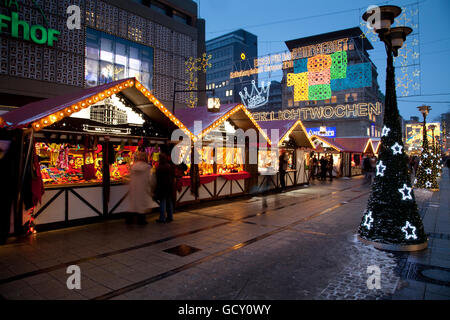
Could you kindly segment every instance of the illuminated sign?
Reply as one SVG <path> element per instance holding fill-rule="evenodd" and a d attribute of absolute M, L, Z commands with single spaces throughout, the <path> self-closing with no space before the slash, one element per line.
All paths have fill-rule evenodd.
<path fill-rule="evenodd" d="M 37 44 L 46 44 L 52 48 L 58 39 L 57 36 L 60 35 L 60 31 L 54 29 L 48 28 L 48 29 L 41 25 L 34 25 L 30 26 L 27 22 L 19 19 L 19 13 L 13 11 L 10 16 L 0 14 L 0 33 L 9 33 L 13 37 L 19 39 L 19 29 L 23 30 L 20 37 L 25 40 L 33 42 Z M 18 7 L 17 1 L 5 1 L 5 5 L 11 8 L 14 4 L 18 12 Z M 40 14 L 43 14 L 42 9 Z"/>
<path fill-rule="evenodd" d="M 406 137 L 405 146 L 408 152 L 412 152 L 416 151 L 420 152 L 420 148 L 422 147 L 423 135 L 423 123 L 416 123 L 414 124 L 407 124 L 405 129 Z M 427 123 L 427 135 L 429 146 L 431 146 L 433 141 L 432 132 L 429 125 L 434 125 L 435 127 L 434 131 L 435 139 L 436 143 L 436 137 L 440 138 L 441 130 L 440 123 Z"/>
<path fill-rule="evenodd" d="M 379 115 L 382 113 L 382 107 L 381 103 L 377 102 L 375 103 L 362 103 L 331 106 L 309 107 L 295 108 L 277 111 L 252 113 L 253 118 L 257 121 L 289 120 L 293 120 L 297 119 L 304 120 L 339 119 L 344 118 L 372 117 L 372 114 Z"/>
<path fill-rule="evenodd" d="M 322 132 L 321 127 L 317 127 L 319 128 L 307 128 L 307 132 L 309 136 L 314 135 L 328 137 L 333 138 L 331 137 L 336 137 L 336 127 L 325 127 L 325 132 Z"/>
<path fill-rule="evenodd" d="M 264 72 L 271 72 L 284 69 L 289 69 L 294 67 L 294 60 L 304 58 L 310 57 L 321 54 L 331 54 L 338 51 L 345 51 L 354 49 L 353 43 L 349 43 L 348 38 L 345 38 L 337 40 L 329 41 L 307 46 L 295 48 L 292 51 L 263 56 L 254 59 L 254 68 L 247 70 L 243 70 L 232 72 L 230 74 L 230 79 L 244 77 Z"/>
<path fill-rule="evenodd" d="M 83 131 L 92 133 L 111 134 L 126 135 L 130 135 L 131 133 L 131 129 L 129 128 L 119 128 L 105 127 L 95 126 L 84 124 L 83 125 Z"/>
<path fill-rule="evenodd" d="M 332 91 L 337 91 L 372 86 L 372 68 L 371 63 L 364 63 L 348 65 L 347 51 L 340 51 L 327 55 L 321 54 L 309 58 L 305 58 L 294 60 L 293 67 L 295 73 L 287 73 L 287 87 L 294 87 L 294 101 L 324 100 L 330 99 L 332 95 Z"/>
<path fill-rule="evenodd" d="M 249 109 L 251 109 L 259 107 L 264 105 L 268 102 L 269 98 L 269 94 L 270 86 L 271 82 L 269 81 L 266 87 L 264 87 L 264 82 L 263 80 L 261 86 L 261 90 L 260 90 L 256 87 L 255 80 L 252 80 L 252 89 L 250 94 L 248 93 L 247 88 L 248 87 L 244 87 L 244 95 L 241 90 L 239 93 L 243 104 Z"/>

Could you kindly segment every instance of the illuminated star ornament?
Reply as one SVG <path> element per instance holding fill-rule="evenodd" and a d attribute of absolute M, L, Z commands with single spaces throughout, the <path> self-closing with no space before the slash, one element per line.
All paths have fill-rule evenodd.
<path fill-rule="evenodd" d="M 424 154 L 423 156 L 424 158 L 428 158 L 428 154 Z"/>
<path fill-rule="evenodd" d="M 426 170 L 427 175 L 428 174 L 432 174 L 432 170 L 429 168 L 427 169 Z"/>
<path fill-rule="evenodd" d="M 385 126 L 384 126 L 382 130 L 382 132 L 381 136 L 384 137 L 382 136 L 387 136 L 390 131 L 390 129 Z"/>
<path fill-rule="evenodd" d="M 416 227 L 412 226 L 409 221 L 406 221 L 406 223 L 404 227 L 402 227 L 402 231 L 405 233 L 405 237 L 407 240 L 411 238 L 413 239 L 417 239 L 417 237 L 415 233 L 416 231 Z M 408 232 L 408 230 L 411 230 L 411 233 Z"/>
<path fill-rule="evenodd" d="M 405 183 L 403 186 L 404 187 L 397 190 L 402 194 L 402 200 L 408 200 L 406 199 L 412 200 L 412 196 L 411 194 L 412 188 L 408 187 Z"/>
<path fill-rule="evenodd" d="M 426 188 L 431 188 L 432 184 L 431 182 L 427 181 L 425 184 Z"/>
<path fill-rule="evenodd" d="M 396 155 L 396 154 L 400 154 L 402 153 L 402 149 L 403 147 L 396 142 L 391 148 L 393 150 L 393 154 Z"/>
<path fill-rule="evenodd" d="M 380 159 L 379 164 L 376 165 L 377 172 L 376 173 L 377 176 L 384 176 L 384 172 L 386 168 L 385 164 L 384 166 L 383 164 L 381 160 Z"/>
<path fill-rule="evenodd" d="M 370 210 L 365 216 L 363 226 L 365 226 L 369 231 L 374 220 L 372 217 L 372 213 Z"/>

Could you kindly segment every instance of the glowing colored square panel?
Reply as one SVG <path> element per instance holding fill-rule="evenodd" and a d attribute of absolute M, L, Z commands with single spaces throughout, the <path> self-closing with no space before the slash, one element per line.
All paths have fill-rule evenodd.
<path fill-rule="evenodd" d="M 289 73 L 287 75 L 287 86 L 289 87 L 294 86 L 294 101 L 304 101 L 308 100 L 308 86 L 309 88 L 308 79 L 308 74 L 309 73 L 306 72 L 302 73 L 297 73 L 299 74 Z"/>
<path fill-rule="evenodd" d="M 332 80 L 333 79 L 341 79 L 346 78 L 347 65 L 348 63 L 347 52 L 345 51 L 341 51 L 333 53 L 331 55 L 332 64 L 330 69 L 331 73 L 330 75 Z"/>
<path fill-rule="evenodd" d="M 309 72 L 320 72 L 326 69 L 330 68 L 332 63 L 330 55 L 317 55 L 307 59 L 309 60 L 308 61 L 307 66 Z"/>
<path fill-rule="evenodd" d="M 309 86 L 309 100 L 323 100 L 330 99 L 331 97 L 331 89 L 330 84 L 319 84 L 321 85 L 317 85 Z"/>
<path fill-rule="evenodd" d="M 330 84 L 330 69 L 326 69 L 320 72 L 308 72 L 308 81 L 310 86 L 313 85 L 326 84 Z"/>
<path fill-rule="evenodd" d="M 307 67 L 308 59 L 306 58 L 301 58 L 303 59 L 298 59 L 294 60 L 294 73 L 301 73 L 306 72 L 308 71 Z"/>
<path fill-rule="evenodd" d="M 362 64 L 349 65 L 347 68 L 347 76 L 345 79 L 347 89 L 348 88 L 357 88 L 368 87 L 372 86 L 372 68 L 371 63 L 360 63 Z"/>

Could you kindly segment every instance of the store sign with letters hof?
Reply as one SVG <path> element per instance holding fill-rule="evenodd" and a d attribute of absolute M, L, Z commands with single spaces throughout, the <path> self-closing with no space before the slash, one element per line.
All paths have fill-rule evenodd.
<path fill-rule="evenodd" d="M 45 44 L 51 47 L 53 47 L 58 38 L 56 37 L 61 34 L 61 32 L 51 28 L 47 28 L 41 25 L 31 25 L 27 22 L 19 19 L 19 6 L 17 0 L 0 0 L 0 4 L 11 9 L 11 15 L 6 15 L 0 14 L 0 33 L 10 34 L 13 37 L 18 39 L 20 38 L 24 40 L 31 41 L 37 44 Z M 47 19 L 41 8 L 37 7 L 44 20 L 47 24 Z"/>

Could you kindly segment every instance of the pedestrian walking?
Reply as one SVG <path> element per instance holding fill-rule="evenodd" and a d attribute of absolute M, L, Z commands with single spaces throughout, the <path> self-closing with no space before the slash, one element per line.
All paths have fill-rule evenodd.
<path fill-rule="evenodd" d="M 328 161 L 326 160 L 325 156 L 322 156 L 320 160 L 320 179 L 321 181 L 325 181 L 326 179 L 327 165 Z"/>
<path fill-rule="evenodd" d="M 333 179 L 333 157 L 330 153 L 327 164 L 327 168 L 329 175 L 329 181 L 331 182 Z"/>
<path fill-rule="evenodd" d="M 370 165 L 369 180 L 371 185 L 373 184 L 375 176 L 376 170 L 376 166 L 377 160 L 376 156 L 372 154 L 372 155 L 369 161 Z"/>
<path fill-rule="evenodd" d="M 446 165 L 449 176 L 450 179 L 450 156 L 448 156 L 445 163 Z"/>
<path fill-rule="evenodd" d="M 175 176 L 174 167 L 169 163 L 167 154 L 161 154 L 159 160 L 159 164 L 156 170 L 156 178 L 155 199 L 159 201 L 160 207 L 160 217 L 155 221 L 158 223 L 162 223 L 169 222 L 173 221 L 173 195 L 175 183 Z M 165 216 L 167 211 L 167 217 Z"/>
<path fill-rule="evenodd" d="M 365 157 L 363 160 L 363 165 L 364 179 L 363 184 L 369 183 L 370 179 L 370 173 L 371 169 L 370 160 L 369 156 L 365 156 Z"/>
<path fill-rule="evenodd" d="M 284 192 L 286 189 L 286 182 L 285 178 L 288 164 L 288 156 L 286 152 L 284 151 L 283 151 L 280 156 L 279 159 L 279 168 L 280 176 L 281 192 Z"/>
<path fill-rule="evenodd" d="M 129 201 L 129 212 L 126 218 L 126 223 L 129 224 L 133 222 L 135 216 L 137 216 L 138 224 L 143 225 L 147 224 L 145 214 L 150 210 L 152 203 L 152 198 L 155 185 L 155 177 L 151 171 L 151 167 L 148 163 L 148 157 L 146 152 L 139 152 L 135 154 L 135 160 L 130 170 L 130 177 L 128 197 Z"/>

